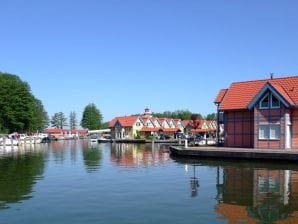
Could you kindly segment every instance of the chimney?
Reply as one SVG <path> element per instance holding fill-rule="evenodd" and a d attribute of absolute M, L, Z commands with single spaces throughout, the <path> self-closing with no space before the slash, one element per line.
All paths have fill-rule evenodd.
<path fill-rule="evenodd" d="M 270 73 L 270 79 L 272 80 L 274 77 L 274 73 Z"/>

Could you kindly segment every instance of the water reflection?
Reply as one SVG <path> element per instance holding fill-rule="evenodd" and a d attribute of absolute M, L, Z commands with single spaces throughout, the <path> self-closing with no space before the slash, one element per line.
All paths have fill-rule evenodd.
<path fill-rule="evenodd" d="M 101 149 L 99 144 L 95 143 L 85 142 L 85 143 L 83 146 L 83 158 L 85 166 L 87 170 L 87 172 L 95 172 L 99 169 L 102 158 L 102 149 Z"/>
<path fill-rule="evenodd" d="M 149 144 L 113 144 L 111 151 L 111 161 L 118 166 L 129 167 L 152 166 L 154 165 L 167 163 L 170 159 L 168 148 L 167 146 L 156 144 L 155 145 Z"/>
<path fill-rule="evenodd" d="M 182 161 L 193 165 L 193 175 L 191 178 L 191 185 L 194 193 L 191 196 L 195 195 L 195 180 L 198 179 L 200 174 L 195 171 L 196 166 L 205 166 L 214 167 L 216 172 L 216 197 L 217 203 L 215 210 L 219 215 L 220 219 L 228 221 L 228 223 L 298 223 L 298 168 L 296 164 L 252 163 L 246 162 L 242 163 L 236 162 L 209 160 Z"/>
<path fill-rule="evenodd" d="M 21 147 L 16 151 L 12 155 L 11 151 L 5 154 L 2 150 L 0 161 L 0 209 L 9 208 L 9 203 L 16 203 L 20 201 L 30 199 L 33 187 L 37 180 L 42 178 L 43 173 L 45 165 L 46 149 L 40 145 L 38 146 L 27 146 Z"/>

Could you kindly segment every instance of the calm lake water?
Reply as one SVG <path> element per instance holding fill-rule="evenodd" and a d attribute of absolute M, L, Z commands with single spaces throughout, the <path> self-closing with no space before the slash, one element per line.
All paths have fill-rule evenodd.
<path fill-rule="evenodd" d="M 292 163 L 270 162 L 256 162 L 220 160 L 186 160 L 176 159 L 171 157 L 166 146 L 153 145 L 99 144 L 91 145 L 86 141 L 61 141 L 22 149 L 17 152 L 0 152 L 0 223 L 97 223 L 125 223 L 129 224 L 154 223 L 298 223 L 298 166 Z"/>

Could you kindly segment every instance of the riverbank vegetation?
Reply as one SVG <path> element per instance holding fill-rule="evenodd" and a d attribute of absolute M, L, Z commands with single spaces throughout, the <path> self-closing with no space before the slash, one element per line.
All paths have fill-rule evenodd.
<path fill-rule="evenodd" d="M 32 132 L 41 131 L 48 126 L 49 121 L 48 116 L 41 101 L 32 94 L 31 89 L 28 83 L 23 81 L 16 75 L 5 73 L 0 72 L 0 133 L 10 133 L 15 131 L 22 132 Z"/>

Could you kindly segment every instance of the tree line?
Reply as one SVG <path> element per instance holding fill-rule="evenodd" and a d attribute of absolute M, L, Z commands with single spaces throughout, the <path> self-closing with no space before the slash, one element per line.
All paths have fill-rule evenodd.
<path fill-rule="evenodd" d="M 68 117 L 62 112 L 57 112 L 49 119 L 48 115 L 41 101 L 34 96 L 28 83 L 22 80 L 16 75 L 0 72 L 0 133 L 22 132 L 41 132 L 50 125 L 53 127 L 62 129 L 67 126 L 71 129 L 77 129 L 78 125 L 77 114 L 73 111 L 71 111 Z M 80 122 L 81 127 L 90 130 L 94 130 L 108 127 L 109 122 L 103 123 L 103 117 L 100 111 L 94 103 L 89 103 L 84 109 L 81 121 Z M 177 110 L 175 111 L 166 111 L 162 113 L 153 113 L 153 116 L 158 117 L 178 118 L 182 120 L 192 120 L 194 113 L 187 110 Z M 204 117 L 200 114 L 195 114 L 198 119 L 216 120 L 216 114 L 212 113 Z"/>
<path fill-rule="evenodd" d="M 50 120 L 41 100 L 37 99 L 32 93 L 30 86 L 27 82 L 23 81 L 16 75 L 0 72 L 0 133 L 7 133 L 18 132 L 22 133 L 29 132 L 41 132 L 51 124 L 54 128 L 63 128 L 68 125 L 71 129 L 75 129 L 78 127 L 77 114 L 73 111 L 69 113 L 69 124 L 68 123 L 68 119 L 63 112 L 55 113 Z M 80 125 L 84 128 L 91 130 L 107 127 L 107 123 L 102 123 L 102 115 L 97 107 L 92 102 L 85 107 Z"/>
<path fill-rule="evenodd" d="M 208 116 L 204 116 L 199 113 L 194 113 L 188 110 L 177 110 L 173 111 L 165 111 L 161 113 L 152 113 L 152 116 L 160 118 L 164 117 L 168 118 L 186 120 L 193 120 L 193 116 L 195 115 L 198 120 L 201 119 L 212 120 L 216 120 L 217 118 L 217 114 L 215 113 L 211 113 L 206 115 Z M 141 114 L 136 114 L 139 115 Z"/>
<path fill-rule="evenodd" d="M 105 123 L 102 123 L 103 117 L 100 111 L 96 106 L 94 103 L 89 103 L 84 109 L 82 119 L 80 123 L 81 127 L 86 128 L 84 129 L 94 130 L 102 128 L 105 128 Z M 64 113 L 63 112 L 59 112 L 54 114 L 51 119 L 51 123 L 52 127 L 59 128 L 63 129 L 65 126 L 69 126 L 70 129 L 77 129 L 78 123 L 77 116 L 76 114 L 73 110 L 69 115 L 69 123 L 68 125 L 68 120 Z"/>
<path fill-rule="evenodd" d="M 48 116 L 41 101 L 32 94 L 31 89 L 28 83 L 21 80 L 18 76 L 6 73 L 0 72 L 0 133 L 8 133 L 16 131 L 23 132 L 32 132 L 41 131 L 48 126 L 49 121 Z"/>

